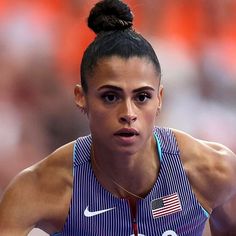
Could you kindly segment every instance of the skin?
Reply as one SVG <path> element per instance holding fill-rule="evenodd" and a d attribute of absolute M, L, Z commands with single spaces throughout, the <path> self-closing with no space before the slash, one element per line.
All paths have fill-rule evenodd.
<path fill-rule="evenodd" d="M 103 187 L 118 197 L 128 198 L 134 211 L 137 198 L 120 188 L 110 180 L 111 178 L 136 195 L 143 197 L 151 190 L 158 176 L 160 165 L 157 157 L 156 146 L 152 133 L 158 111 L 162 103 L 163 89 L 160 83 L 159 78 L 152 63 L 144 58 L 133 57 L 129 59 L 124 59 L 117 57 L 111 57 L 99 61 L 91 78 L 88 79 L 88 91 L 86 95 L 78 84 L 75 89 L 75 99 L 78 106 L 84 109 L 87 114 L 93 140 L 93 148 L 92 167 L 97 178 Z M 68 213 L 72 188 L 72 157 L 74 141 L 60 148 L 43 160 L 19 174 L 8 187 L 0 202 L 0 232 L 5 236 L 23 236 L 28 234 L 32 228 L 37 227 L 51 234 L 57 232 L 62 229 Z M 236 189 L 235 185 L 236 175 L 236 155 L 222 145 L 195 139 L 189 135 L 177 130 L 173 130 L 179 146 L 181 159 L 193 190 L 200 203 L 208 212 L 212 212 L 210 224 L 214 236 L 236 235 L 236 219 L 235 215 L 236 209 Z M 120 138 L 113 134 L 122 128 L 134 128 L 139 134 L 131 138 Z"/>
<path fill-rule="evenodd" d="M 125 60 L 117 57 L 113 57 L 106 60 L 101 60 L 94 72 L 94 78 L 88 79 L 88 93 L 84 94 L 80 87 L 77 87 L 75 91 L 77 104 L 87 110 L 88 117 L 94 145 L 94 151 L 98 165 L 102 167 L 102 172 L 107 173 L 104 175 L 97 174 L 99 179 L 111 192 L 115 192 L 117 196 L 122 197 L 122 193 L 120 194 L 109 188 L 115 185 L 104 181 L 107 177 L 111 177 L 123 186 L 136 194 L 145 195 L 147 194 L 157 178 L 157 171 L 158 166 L 155 149 L 156 145 L 152 133 L 153 127 L 155 123 L 157 111 L 161 106 L 162 94 L 163 89 L 159 85 L 159 79 L 152 63 L 144 59 L 134 58 L 131 60 Z M 123 128 L 134 128 L 139 134 L 129 141 L 125 142 L 113 134 Z M 135 172 L 130 172 L 129 178 L 133 181 L 127 182 L 127 177 L 119 174 L 123 172 L 128 172 L 132 169 L 136 169 L 137 172 L 142 171 L 146 178 L 142 176 L 137 176 Z M 147 155 L 151 157 L 150 163 L 145 160 Z M 100 132 L 105 129 L 107 132 Z M 141 167 L 140 163 L 145 163 Z M 136 187 L 140 185 L 140 190 Z M 148 79 L 143 80 L 144 76 Z"/>

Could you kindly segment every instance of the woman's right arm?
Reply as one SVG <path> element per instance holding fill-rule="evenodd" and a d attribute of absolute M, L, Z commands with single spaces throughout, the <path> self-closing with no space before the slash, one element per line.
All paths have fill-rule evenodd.
<path fill-rule="evenodd" d="M 37 203 L 38 194 L 36 190 L 37 181 L 37 177 L 35 173 L 29 169 L 19 174 L 12 182 L 7 188 L 0 200 L 0 235 L 5 236 L 26 236 L 32 229 L 40 218 L 40 207 Z"/>

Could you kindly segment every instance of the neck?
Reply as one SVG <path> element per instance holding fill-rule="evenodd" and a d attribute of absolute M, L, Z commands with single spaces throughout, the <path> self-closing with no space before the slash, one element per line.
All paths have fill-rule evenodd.
<path fill-rule="evenodd" d="M 157 150 L 155 142 L 153 138 L 149 145 L 145 145 L 145 149 L 131 155 L 124 156 L 120 153 L 101 152 L 101 150 L 97 149 L 95 143 L 92 151 L 92 166 L 95 174 L 100 183 L 109 191 L 118 197 L 125 198 L 143 198 L 149 193 L 155 182 L 157 178 L 159 167 L 159 163 L 157 155 Z"/>

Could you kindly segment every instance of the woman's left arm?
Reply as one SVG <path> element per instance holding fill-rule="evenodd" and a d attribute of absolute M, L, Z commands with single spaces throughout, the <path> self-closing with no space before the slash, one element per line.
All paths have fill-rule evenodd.
<path fill-rule="evenodd" d="M 209 146 L 219 152 L 223 159 L 225 163 L 226 168 L 228 169 L 227 174 L 228 175 L 226 179 L 227 181 L 225 184 L 225 192 L 229 194 L 223 199 L 221 199 L 222 203 L 214 209 L 211 215 L 210 220 L 210 225 L 212 236 L 236 236 L 236 155 L 229 149 L 222 145 L 217 143 L 204 142 Z"/>

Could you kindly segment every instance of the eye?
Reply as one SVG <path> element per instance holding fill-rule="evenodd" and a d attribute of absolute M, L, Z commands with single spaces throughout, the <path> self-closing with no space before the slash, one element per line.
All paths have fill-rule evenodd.
<path fill-rule="evenodd" d="M 119 98 L 116 94 L 110 93 L 102 95 L 102 100 L 103 98 L 104 102 L 109 103 L 114 103 L 119 100 Z"/>
<path fill-rule="evenodd" d="M 148 101 L 152 97 L 151 94 L 144 92 L 140 93 L 136 96 L 136 101 L 140 103 L 144 103 Z"/>

